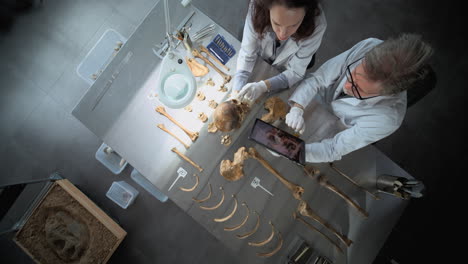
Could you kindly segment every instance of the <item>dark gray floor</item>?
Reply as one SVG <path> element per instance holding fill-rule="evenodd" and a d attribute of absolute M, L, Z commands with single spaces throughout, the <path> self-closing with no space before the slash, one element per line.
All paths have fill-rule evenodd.
<path fill-rule="evenodd" d="M 44 4 L 17 17 L 10 31 L 0 35 L 0 125 L 0 160 L 1 180 L 15 178 L 38 178 L 57 171 L 77 185 L 93 200 L 122 224 L 129 234 L 111 258 L 110 263 L 236 263 L 235 257 L 200 226 L 171 202 L 159 203 L 138 187 L 141 192 L 136 203 L 125 211 L 104 196 L 113 181 L 124 179 L 130 181 L 130 167 L 116 177 L 93 157 L 102 142 L 69 113 L 89 87 L 75 72 L 77 66 L 107 28 L 113 28 L 128 38 L 157 1 L 153 0 L 126 1 L 122 0 L 83 1 L 61 0 L 45 0 Z M 463 209 L 460 178 L 465 174 L 462 166 L 468 159 L 463 147 L 466 134 L 462 128 L 467 81 L 467 54 L 463 40 L 461 7 L 439 2 L 435 4 L 423 0 L 403 1 L 364 1 L 331 0 L 323 2 L 329 25 L 317 57 L 316 66 L 367 37 L 386 38 L 402 32 L 420 33 L 436 50 L 432 63 L 439 79 L 435 90 L 409 109 L 403 125 L 396 133 L 377 143 L 377 147 L 416 178 L 423 180 L 427 187 L 427 193 L 424 198 L 412 201 L 374 263 L 390 263 L 391 258 L 400 263 L 423 263 L 440 259 L 454 260 L 457 252 L 455 239 L 462 228 L 459 213 Z M 199 0 L 194 3 L 234 34 L 238 33 L 243 22 L 247 4 L 246 0 L 215 1 Z M 33 263 L 10 241 L 0 238 L 1 263 Z"/>

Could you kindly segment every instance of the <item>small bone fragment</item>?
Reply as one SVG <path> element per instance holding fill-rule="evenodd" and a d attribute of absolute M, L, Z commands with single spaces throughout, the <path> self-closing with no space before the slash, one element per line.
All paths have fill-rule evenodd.
<path fill-rule="evenodd" d="M 207 115 L 205 113 L 201 112 L 198 114 L 198 119 L 205 123 L 208 119 Z"/>
<path fill-rule="evenodd" d="M 283 243 L 283 239 L 281 235 L 281 232 L 278 232 L 279 240 L 279 242 L 275 249 L 274 248 L 271 252 L 263 253 L 257 253 L 257 256 L 262 257 L 268 257 L 272 256 L 278 252 L 281 248 Z"/>
<path fill-rule="evenodd" d="M 222 84 L 218 90 L 220 92 L 227 92 L 227 88 L 223 83 L 223 86 Z"/>
<path fill-rule="evenodd" d="M 126 160 L 122 158 L 119 164 L 120 167 L 124 166 L 124 165 L 126 161 Z"/>
<path fill-rule="evenodd" d="M 189 111 L 187 112 L 192 112 L 193 108 L 192 109 L 192 105 L 186 105 L 188 106 L 184 107 L 184 110 Z"/>
<path fill-rule="evenodd" d="M 221 137 L 221 143 L 226 146 L 229 146 L 232 142 L 230 135 L 225 135 Z"/>
<path fill-rule="evenodd" d="M 319 175 L 320 175 L 320 170 L 317 168 L 309 164 L 307 164 L 304 168 L 305 173 L 313 179 L 317 178 L 315 177 Z"/>
<path fill-rule="evenodd" d="M 221 185 L 220 189 L 222 193 L 222 197 L 220 201 L 215 205 L 211 207 L 200 206 L 201 209 L 208 210 L 214 210 L 220 207 L 224 201 L 225 197 L 224 190 L 222 186 Z"/>
<path fill-rule="evenodd" d="M 248 152 L 250 156 L 258 161 L 268 170 L 280 180 L 292 193 L 295 199 L 300 200 L 301 200 L 301 197 L 304 192 L 304 188 L 300 186 L 289 181 L 281 175 L 262 157 L 260 155 L 256 150 L 255 148 L 251 147 L 250 147 Z"/>
<path fill-rule="evenodd" d="M 200 77 L 205 75 L 208 74 L 209 70 L 206 66 L 199 63 L 194 59 L 192 58 L 185 58 L 186 60 L 186 62 L 192 73 L 195 77 Z"/>
<path fill-rule="evenodd" d="M 274 226 L 270 220 L 269 224 L 271 225 L 272 229 L 270 236 L 266 239 L 262 241 L 258 242 L 248 242 L 248 245 L 253 246 L 259 247 L 265 245 L 270 242 L 273 238 L 275 234 L 275 230 Z"/>
<path fill-rule="evenodd" d="M 236 235 L 238 239 L 244 239 L 250 236 L 255 233 L 258 229 L 260 224 L 260 219 L 259 215 L 256 211 L 252 211 L 257 215 L 257 221 L 255 227 L 250 231 L 244 234 L 240 235 Z"/>
<path fill-rule="evenodd" d="M 266 100 L 264 106 L 265 109 L 269 111 L 268 113 L 263 115 L 261 118 L 261 120 L 271 124 L 272 123 L 279 119 L 284 120 L 286 115 L 288 112 L 288 106 L 281 98 L 274 96 L 276 97 L 271 97 Z"/>
<path fill-rule="evenodd" d="M 217 67 L 207 58 L 202 55 L 197 49 L 193 49 L 192 52 L 192 54 L 194 57 L 202 59 L 203 61 L 209 65 L 223 77 L 224 82 L 222 86 L 227 83 L 232 79 L 232 76 L 227 74 L 226 74 Z"/>
<path fill-rule="evenodd" d="M 211 86 L 215 86 L 215 84 L 213 80 L 211 79 L 213 78 L 209 78 L 206 82 L 206 85 Z"/>
<path fill-rule="evenodd" d="M 210 123 L 208 126 L 208 132 L 212 133 L 216 133 L 218 130 L 218 128 L 216 127 L 214 123 Z"/>
<path fill-rule="evenodd" d="M 186 149 L 189 149 L 189 145 L 188 145 L 185 143 L 179 138 L 174 134 L 167 129 L 163 124 L 159 124 L 156 126 L 173 137 L 177 140 L 182 144 L 183 144 Z"/>
<path fill-rule="evenodd" d="M 219 105 L 213 100 L 210 100 L 209 103 L 209 107 L 213 109 L 217 109 L 215 108 Z"/>
<path fill-rule="evenodd" d="M 233 163 L 229 160 L 222 160 L 220 166 L 220 174 L 227 180 L 231 181 L 235 181 L 240 179 L 244 176 L 243 171 L 243 161 L 249 158 L 249 153 L 247 152 L 245 147 L 240 147 L 234 155 Z"/>
<path fill-rule="evenodd" d="M 202 91 L 198 91 L 196 95 L 196 98 L 200 101 L 206 100 L 205 99 L 206 97 Z"/>
<path fill-rule="evenodd" d="M 166 117 L 180 128 L 188 135 L 193 142 L 198 138 L 199 134 L 198 132 L 192 132 L 187 129 L 184 127 L 171 116 L 167 113 L 164 107 L 160 106 L 155 109 L 157 113 L 159 113 Z"/>
<path fill-rule="evenodd" d="M 96 80 L 98 76 L 96 75 L 98 74 L 92 74 L 91 77 L 93 80 Z"/>
<path fill-rule="evenodd" d="M 230 69 L 225 65 L 221 62 L 220 62 L 218 58 L 217 58 L 209 52 L 209 50 L 202 45 L 200 45 L 200 52 L 204 52 L 205 53 L 212 59 L 224 68 L 225 70 L 230 71 Z"/>
<path fill-rule="evenodd" d="M 335 186 L 327 181 L 326 177 L 322 175 L 323 176 L 319 176 L 317 180 L 320 184 L 321 185 L 325 187 L 331 191 L 335 193 L 343 199 L 351 206 L 355 208 L 360 214 L 366 218 L 370 215 L 369 214 L 348 196 L 340 190 Z"/>
<path fill-rule="evenodd" d="M 195 174 L 192 175 L 195 177 L 196 181 L 195 185 L 193 187 L 189 188 L 187 188 L 179 187 L 180 190 L 186 192 L 190 192 L 194 190 L 196 190 L 194 189 L 198 186 L 199 182 L 199 176 Z"/>
<path fill-rule="evenodd" d="M 193 197 L 192 196 L 192 200 L 198 203 L 199 203 L 203 202 L 207 200 L 211 197 L 212 193 L 212 188 L 210 183 L 208 184 L 209 186 L 209 192 L 207 196 L 208 197 L 206 197 L 202 199 L 197 199 Z"/>
<path fill-rule="evenodd" d="M 116 42 L 117 46 L 117 47 L 121 48 L 123 44 L 123 42 L 122 41 L 118 41 Z"/>
<path fill-rule="evenodd" d="M 308 228 L 317 232 L 321 235 L 331 243 L 342 253 L 343 253 L 343 251 L 339 245 L 318 229 L 316 228 L 312 225 L 304 220 L 302 217 L 298 216 L 296 212 L 293 212 L 293 218 L 301 222 L 308 227 Z"/>
<path fill-rule="evenodd" d="M 242 227 L 247 221 L 249 217 L 250 211 L 246 203 L 244 202 L 243 201 L 242 205 L 245 206 L 247 211 L 246 214 L 245 218 L 242 220 L 240 224 L 232 227 L 225 227 L 224 230 L 227 231 L 234 231 Z"/>
<path fill-rule="evenodd" d="M 329 163 L 329 166 L 333 169 L 338 173 L 344 177 L 348 180 L 353 184 L 364 191 L 370 194 L 375 200 L 379 200 L 380 198 L 365 188 L 361 186 L 350 177 L 337 168 L 333 163 Z"/>
<path fill-rule="evenodd" d="M 234 207 L 231 213 L 229 213 L 226 217 L 220 218 L 215 218 L 214 221 L 217 222 L 224 222 L 228 220 L 233 217 L 235 213 L 237 210 L 238 206 L 238 202 L 236 197 L 234 196 L 236 195 L 232 195 L 232 196 L 234 200 Z"/>
<path fill-rule="evenodd" d="M 202 169 L 198 164 L 194 162 L 186 156 L 180 152 L 179 152 L 175 147 L 170 150 L 172 151 L 178 155 L 183 159 L 190 163 L 190 164 L 196 168 L 201 172 L 203 171 L 203 167 Z"/>
<path fill-rule="evenodd" d="M 323 219 L 316 214 L 309 206 L 306 202 L 301 200 L 297 209 L 298 212 L 302 215 L 310 218 L 316 221 L 322 225 L 327 228 L 344 243 L 349 247 L 352 243 L 352 241 L 345 236 L 339 233 L 339 232 Z"/>

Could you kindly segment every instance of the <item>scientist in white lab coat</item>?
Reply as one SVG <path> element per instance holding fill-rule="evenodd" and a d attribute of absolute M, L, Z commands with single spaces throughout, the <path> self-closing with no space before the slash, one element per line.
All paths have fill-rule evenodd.
<path fill-rule="evenodd" d="M 317 0 L 251 0 L 244 27 L 243 38 L 237 61 L 237 70 L 233 82 L 233 92 L 238 99 L 254 101 L 266 92 L 279 90 L 290 87 L 303 79 L 307 68 L 313 64 L 311 60 L 319 47 L 326 28 L 326 20 L 323 12 L 319 5 Z M 282 73 L 268 79 L 257 82 L 246 83 L 259 56 Z"/>
<path fill-rule="evenodd" d="M 347 128 L 330 138 L 317 142 L 306 144 L 306 161 L 315 163 L 339 160 L 342 156 L 375 142 L 391 134 L 399 128 L 406 113 L 407 95 L 406 90 L 426 77 L 428 73 L 426 66 L 432 54 L 432 48 L 426 43 L 422 41 L 420 36 L 413 34 L 403 34 L 398 37 L 384 41 L 373 38 L 366 39 L 358 43 L 350 49 L 324 63 L 320 68 L 305 79 L 296 89 L 289 99 L 289 103 L 292 107 L 285 120 L 286 124 L 297 132 L 305 130 L 303 115 L 304 110 L 315 97 L 328 106 Z"/>

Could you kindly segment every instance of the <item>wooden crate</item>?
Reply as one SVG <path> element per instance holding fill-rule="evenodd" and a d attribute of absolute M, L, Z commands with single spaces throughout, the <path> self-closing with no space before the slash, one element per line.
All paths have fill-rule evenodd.
<path fill-rule="evenodd" d="M 67 179 L 56 181 L 35 209 L 23 227 L 15 234 L 14 241 L 37 263 L 106 263 L 127 234 L 122 228 Z"/>

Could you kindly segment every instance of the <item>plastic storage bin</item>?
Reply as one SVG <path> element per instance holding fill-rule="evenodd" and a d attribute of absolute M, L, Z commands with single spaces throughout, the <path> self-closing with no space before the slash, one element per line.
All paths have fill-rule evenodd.
<path fill-rule="evenodd" d="M 138 195 L 139 193 L 136 189 L 124 181 L 116 181 L 114 182 L 113 182 L 110 188 L 106 194 L 106 196 L 117 204 L 124 209 L 125 209 L 132 204 Z"/>
<path fill-rule="evenodd" d="M 143 188 L 147 191 L 153 196 L 157 199 L 162 202 L 166 202 L 168 200 L 168 196 L 164 194 L 157 188 L 146 178 L 142 175 L 135 169 L 134 168 L 131 174 L 131 178 Z"/>
<path fill-rule="evenodd" d="M 95 74 L 96 79 L 100 74 L 110 62 L 114 56 L 118 52 L 114 49 L 117 48 L 120 50 L 117 45 L 120 41 L 123 45 L 128 40 L 116 31 L 112 29 L 107 29 L 101 37 L 93 47 L 88 53 L 83 60 L 78 66 L 76 71 L 79 76 L 84 80 L 91 85 L 94 83 L 93 74 Z"/>
<path fill-rule="evenodd" d="M 106 153 L 105 150 L 108 146 L 104 142 L 97 151 L 94 157 L 98 160 L 111 171 L 115 174 L 120 174 L 124 169 L 128 163 L 126 160 L 121 166 L 122 157 L 119 154 L 114 151 L 111 152 L 113 153 Z"/>

